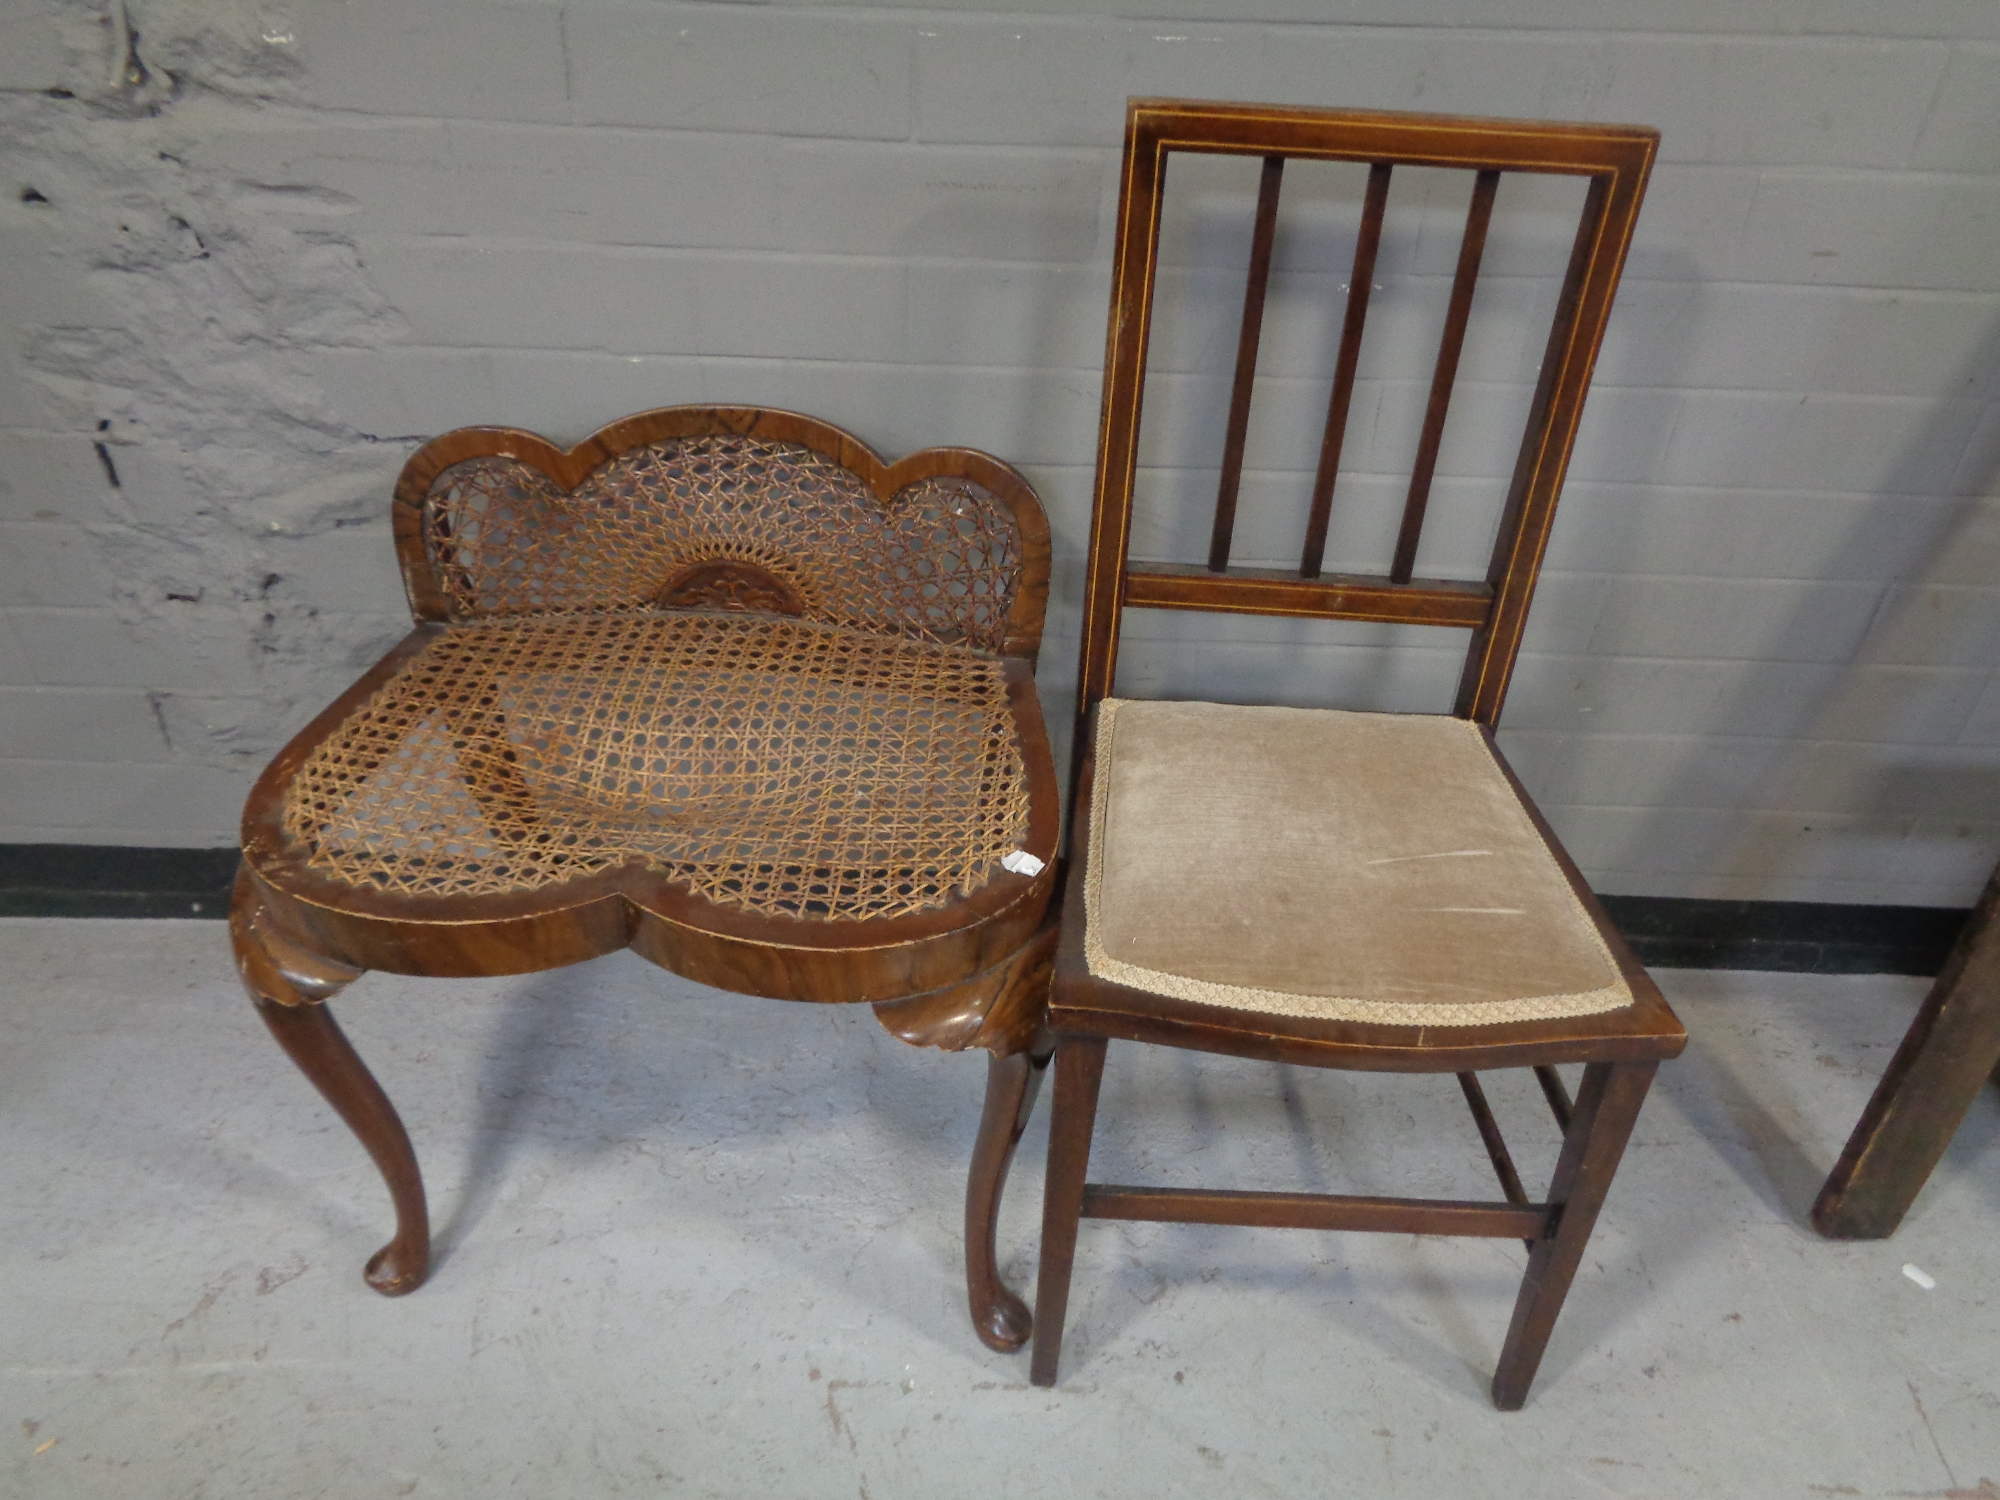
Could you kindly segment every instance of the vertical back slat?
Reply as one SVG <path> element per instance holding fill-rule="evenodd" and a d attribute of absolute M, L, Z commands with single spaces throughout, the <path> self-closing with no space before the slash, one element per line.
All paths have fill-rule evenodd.
<path fill-rule="evenodd" d="M 1270 154 L 1263 161 L 1225 445 L 1218 490 L 1209 558 L 1209 570 L 1220 573 L 1226 569 L 1230 552 L 1274 236 L 1284 157 Z"/>
<path fill-rule="evenodd" d="M 1393 164 L 1387 161 L 1371 164 L 1350 281 L 1345 321 L 1312 496 L 1300 575 L 1308 579 L 1320 577 L 1329 525 L 1331 500 L 1337 477 Z"/>
<path fill-rule="evenodd" d="M 1390 574 L 1392 582 L 1403 583 L 1410 581 L 1465 333 L 1500 173 L 1490 169 L 1477 172 L 1420 441 Z"/>

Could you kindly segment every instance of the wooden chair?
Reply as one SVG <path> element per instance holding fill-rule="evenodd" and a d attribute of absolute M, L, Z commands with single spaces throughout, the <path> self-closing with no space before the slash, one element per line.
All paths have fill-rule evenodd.
<path fill-rule="evenodd" d="M 412 633 L 281 752 L 250 795 L 231 925 L 239 967 L 258 1010 L 280 1043 L 360 1138 L 387 1180 L 397 1215 L 396 1237 L 367 1263 L 367 1281 L 387 1296 L 413 1291 L 429 1271 L 427 1212 L 416 1160 L 395 1110 L 338 1029 L 324 1002 L 367 969 L 444 977 L 503 975 L 562 966 L 628 946 L 661 966 L 725 990 L 810 1002 L 870 1002 L 886 1028 L 916 1045 L 989 1050 L 988 1086 L 966 1201 L 968 1294 L 978 1335 L 997 1350 L 1025 1343 L 1029 1313 L 995 1272 L 993 1217 L 1050 1048 L 1041 1027 L 1054 940 L 1055 776 L 1032 677 L 1046 607 L 1049 533 L 1037 496 L 1017 472 L 983 453 L 932 448 L 888 466 L 849 433 L 800 415 L 750 408 L 673 407 L 626 418 L 566 452 L 529 433 L 488 427 L 447 433 L 412 456 L 394 493 L 395 538 L 416 624 Z"/>
<path fill-rule="evenodd" d="M 1658 136 L 1650 130 L 1136 99 L 1129 109 L 1083 634 L 1069 875 L 1050 1019 L 1058 1044 L 1032 1377 L 1045 1386 L 1056 1379 L 1079 1217 L 1523 1238 L 1528 1268 L 1492 1389 L 1503 1410 L 1521 1405 L 1658 1061 L 1679 1054 L 1686 1036 L 1492 743 L 1591 371 Z M 1112 1038 L 1318 1067 L 1458 1075 L 1507 1201 L 1490 1203 L 1111 1185 L 1085 1182 L 1106 1044 Z M 1130 560 L 1135 472 L 1166 163 L 1175 151 L 1261 156 L 1263 165 L 1210 558 L 1204 566 Z M 1413 577 L 1420 530 L 1497 185 L 1510 172 L 1567 173 L 1588 179 L 1584 206 L 1485 582 Z M 1301 567 L 1279 571 L 1230 565 L 1232 530 L 1283 163 L 1292 157 L 1364 163 L 1370 170 Z M 1401 162 L 1472 170 L 1471 204 L 1393 564 L 1387 577 L 1323 572 L 1330 507 L 1392 169 Z M 1123 613 L 1136 607 L 1454 626 L 1472 637 L 1453 715 L 1369 714 L 1112 698 Z M 1564 1137 L 1546 1202 L 1528 1201 L 1476 1078 L 1478 1069 L 1534 1068 Z M 1585 1065 L 1574 1103 L 1554 1065 Z"/>

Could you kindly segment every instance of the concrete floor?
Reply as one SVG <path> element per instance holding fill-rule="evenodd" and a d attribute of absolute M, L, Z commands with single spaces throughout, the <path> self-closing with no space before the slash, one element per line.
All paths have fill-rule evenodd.
<path fill-rule="evenodd" d="M 687 1495 L 888 1497 L 1101 1495 L 2000 1496 L 2000 1105 L 1990 1090 L 1893 1243 L 1829 1245 L 1804 1228 L 1804 1212 L 1925 986 L 1913 980 L 1682 972 L 1661 975 L 1695 1040 L 1655 1088 L 1525 1412 L 1497 1414 L 1484 1394 L 1525 1253 L 1513 1243 L 1105 1224 L 1084 1226 L 1062 1388 L 1027 1387 L 1025 1357 L 988 1354 L 969 1332 L 959 1284 L 958 1199 L 983 1076 L 981 1060 L 915 1051 L 883 1035 L 865 1009 L 793 1007 L 706 992 L 622 955 L 553 975 L 471 983 L 368 976 L 336 1008 L 403 1111 L 428 1172 L 440 1256 L 430 1284 L 398 1302 L 366 1290 L 359 1269 L 388 1231 L 386 1197 L 356 1145 L 268 1040 L 235 987 L 221 924 L 192 922 L 0 921 L 6 1043 L 0 1062 L 0 1494 L 11 1496 Z M 1279 1069 L 1114 1048 L 1096 1159 L 1104 1177 L 1490 1197 L 1482 1152 L 1450 1079 L 1394 1080 Z M 1530 1079 L 1488 1078 L 1525 1174 L 1544 1181 L 1554 1136 Z M 1031 1282 L 1045 1125 L 1026 1140 L 1002 1242 L 1017 1286 Z M 1909 1261 L 1937 1279 L 1927 1292 L 1900 1274 Z"/>

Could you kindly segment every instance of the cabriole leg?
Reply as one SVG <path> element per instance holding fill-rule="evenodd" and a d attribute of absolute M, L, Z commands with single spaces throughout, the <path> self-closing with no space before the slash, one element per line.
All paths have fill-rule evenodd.
<path fill-rule="evenodd" d="M 429 1234 L 426 1201 L 417 1162 L 406 1132 L 390 1101 L 335 1022 L 324 1002 L 363 972 L 313 954 L 273 931 L 246 870 L 239 875 L 231 912 L 230 927 L 239 973 L 261 1018 L 281 1046 L 363 1144 L 385 1179 L 396 1211 L 396 1236 L 367 1262 L 364 1278 L 379 1292 L 392 1297 L 414 1291 L 428 1276 Z"/>
<path fill-rule="evenodd" d="M 1522 1407 L 1657 1066 L 1654 1062 L 1588 1065 L 1576 1100 L 1547 1201 L 1559 1212 L 1553 1234 L 1534 1245 L 1492 1386 L 1493 1401 L 1503 1411 Z"/>
<path fill-rule="evenodd" d="M 1010 1055 L 989 1054 L 985 1102 L 968 1178 L 965 1214 L 967 1292 L 973 1324 L 981 1340 L 996 1351 L 1013 1352 L 1024 1346 L 1032 1333 L 1032 1319 L 1026 1303 L 1003 1284 L 998 1271 L 996 1240 L 998 1211 L 1015 1151 L 1032 1113 L 1049 1058 L 1019 1053 Z"/>
<path fill-rule="evenodd" d="M 970 1315 L 979 1339 L 997 1352 L 1019 1350 L 1031 1336 L 1032 1320 L 1025 1302 L 1005 1287 L 998 1274 L 995 1240 L 998 1211 L 1015 1151 L 1035 1104 L 1051 1047 L 1045 1024 L 1054 952 L 1059 931 L 1055 906 L 1031 939 L 998 963 L 947 989 L 875 1003 L 875 1014 L 888 1031 L 909 1043 L 955 1051 L 980 1047 L 989 1051 L 986 1098 L 968 1176 L 965 1209 L 965 1260 Z"/>

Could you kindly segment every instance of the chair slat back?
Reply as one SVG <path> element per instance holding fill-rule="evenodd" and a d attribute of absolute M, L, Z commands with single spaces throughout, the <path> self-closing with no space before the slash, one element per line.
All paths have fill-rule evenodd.
<path fill-rule="evenodd" d="M 1209 569 L 1219 572 L 1225 570 L 1229 558 L 1272 249 L 1275 237 L 1277 207 L 1284 157 L 1273 154 L 1264 158 L 1250 257 L 1240 335 L 1211 542 Z"/>
<path fill-rule="evenodd" d="M 1331 513 L 1331 502 L 1350 407 L 1393 163 L 1380 161 L 1371 166 L 1351 274 L 1345 320 L 1312 496 L 1300 576 L 1319 578 Z M 1212 560 L 1212 571 L 1221 570 Z"/>
<path fill-rule="evenodd" d="M 1112 689 L 1123 609 L 1182 609 L 1451 626 L 1473 631 L 1453 713 L 1491 726 L 1501 711 L 1587 389 L 1659 136 L 1652 128 L 1506 121 L 1135 98 L 1128 108 L 1079 682 L 1079 753 L 1087 714 Z M 1207 565 L 1131 563 L 1128 552 L 1167 159 L 1172 152 L 1259 156 L 1263 164 L 1210 550 Z M 1414 577 L 1417 551 L 1499 180 L 1509 172 L 1586 176 L 1589 186 L 1484 583 Z M 1366 163 L 1370 169 L 1300 568 L 1296 572 L 1230 564 L 1237 501 L 1284 162 L 1294 158 Z M 1326 575 L 1322 564 L 1390 181 L 1396 164 L 1468 169 L 1477 173 L 1391 570 L 1386 576 Z"/>

